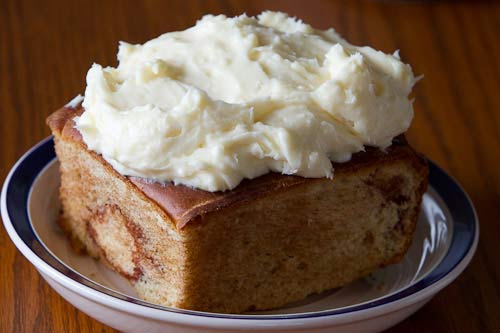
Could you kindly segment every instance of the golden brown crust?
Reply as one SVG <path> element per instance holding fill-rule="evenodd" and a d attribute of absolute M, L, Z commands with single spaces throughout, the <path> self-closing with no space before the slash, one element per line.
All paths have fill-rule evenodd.
<path fill-rule="evenodd" d="M 177 228 L 182 228 L 189 222 L 195 220 L 197 216 L 201 216 L 221 209 L 236 203 L 243 203 L 264 196 L 269 192 L 282 191 L 288 188 L 311 181 L 326 181 L 322 178 L 316 179 L 274 173 L 270 173 L 251 180 L 245 180 L 234 189 L 230 191 L 220 192 L 210 192 L 170 183 L 153 182 L 143 178 L 127 176 L 128 182 L 134 185 L 147 196 L 154 201 L 175 221 Z M 423 177 L 427 178 L 426 172 L 427 168 L 425 159 L 416 153 L 407 143 L 403 135 L 394 139 L 392 145 L 384 151 L 377 148 L 367 147 L 366 151 L 355 154 L 349 162 L 343 163 L 333 163 L 334 171 L 336 175 L 353 173 L 362 168 L 380 163 L 387 163 L 391 161 L 406 158 L 411 159 L 416 169 L 421 170 Z M 64 138 L 75 141 L 85 145 L 80 133 L 74 126 L 73 117 L 81 115 L 84 111 L 81 106 L 76 108 L 64 107 L 50 115 L 46 120 L 53 132 L 58 133 Z M 108 164 L 101 156 L 96 154 L 96 158 L 100 159 L 103 163 Z M 421 188 L 422 194 L 427 184 Z"/>

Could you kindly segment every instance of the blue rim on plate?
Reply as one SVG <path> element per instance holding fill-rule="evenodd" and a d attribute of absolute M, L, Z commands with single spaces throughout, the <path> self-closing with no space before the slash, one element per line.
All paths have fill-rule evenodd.
<path fill-rule="evenodd" d="M 433 162 L 429 161 L 429 183 L 441 197 L 443 201 L 447 205 L 453 219 L 453 231 L 452 242 L 443 260 L 425 277 L 416 283 L 393 294 L 363 304 L 350 306 L 344 308 L 297 314 L 269 315 L 244 315 L 209 313 L 173 308 L 157 305 L 130 297 L 97 284 L 68 267 L 51 254 L 45 247 L 34 231 L 28 216 L 28 200 L 31 187 L 39 173 L 56 157 L 54 149 L 53 137 L 49 137 L 42 141 L 25 154 L 12 169 L 7 178 L 3 188 L 6 213 L 15 231 L 21 239 L 32 252 L 55 270 L 73 280 L 87 287 L 109 296 L 128 302 L 150 308 L 187 315 L 226 319 L 250 319 L 267 320 L 311 318 L 341 315 L 374 308 L 391 303 L 414 294 L 445 278 L 470 252 L 474 245 L 478 231 L 478 222 L 472 203 L 466 194 L 456 182 Z"/>

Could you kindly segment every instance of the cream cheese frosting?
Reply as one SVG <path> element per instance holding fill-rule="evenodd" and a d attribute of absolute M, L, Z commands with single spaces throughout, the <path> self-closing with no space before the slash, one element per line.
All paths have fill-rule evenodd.
<path fill-rule="evenodd" d="M 244 178 L 251 179 L 272 171 L 306 177 L 333 177 L 332 162 L 345 162 L 366 146 L 384 148 L 390 145 L 393 138 L 407 130 L 413 117 L 412 102 L 409 95 L 416 81 L 410 66 L 401 61 L 397 52 L 391 55 L 366 47 L 353 46 L 343 39 L 332 29 L 321 31 L 283 13 L 266 11 L 255 17 L 242 16 L 233 17 L 206 15 L 192 27 L 183 31 L 166 33 L 141 45 L 120 42 L 117 67 L 105 67 L 95 64 L 89 69 L 83 105 L 85 112 L 74 121 L 88 148 L 99 153 L 121 174 L 180 184 L 209 191 L 233 190 Z"/>

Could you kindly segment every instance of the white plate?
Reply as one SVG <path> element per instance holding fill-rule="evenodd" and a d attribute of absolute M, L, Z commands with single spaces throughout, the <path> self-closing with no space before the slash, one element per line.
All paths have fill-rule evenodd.
<path fill-rule="evenodd" d="M 125 279 L 89 257 L 76 255 L 71 249 L 66 238 L 55 222 L 59 211 L 58 193 L 59 178 L 52 139 L 48 138 L 30 150 L 18 161 L 9 174 L 3 187 L 1 201 L 2 218 L 9 235 L 17 247 L 38 270 L 51 286 L 72 304 L 103 323 L 125 332 L 151 332 L 270 331 L 285 331 L 330 332 L 334 327 L 337 332 L 375 332 L 388 328 L 410 315 L 427 302 L 433 295 L 452 281 L 463 271 L 472 257 L 476 247 L 479 233 L 477 218 L 471 202 L 457 183 L 430 161 L 430 186 L 424 197 L 415 237 L 410 250 L 401 263 L 379 270 L 365 278 L 339 289 L 312 296 L 305 300 L 276 310 L 233 315 L 200 312 L 164 307 L 140 300 Z"/>

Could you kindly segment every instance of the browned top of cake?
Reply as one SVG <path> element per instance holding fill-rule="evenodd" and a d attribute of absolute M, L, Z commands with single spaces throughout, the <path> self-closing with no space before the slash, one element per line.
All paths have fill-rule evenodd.
<path fill-rule="evenodd" d="M 306 178 L 275 173 L 270 173 L 251 180 L 244 180 L 234 190 L 222 192 L 209 192 L 180 185 L 175 185 L 171 183 L 161 183 L 137 177 L 126 176 L 126 178 L 160 206 L 175 222 L 178 228 L 182 228 L 187 223 L 197 216 L 226 207 L 237 202 L 244 202 L 266 194 L 270 192 L 278 191 L 307 182 L 319 180 L 312 178 Z M 377 148 L 368 147 L 364 152 L 356 153 L 348 163 L 333 163 L 334 173 L 338 176 L 342 174 L 353 172 L 369 164 L 383 160 L 395 160 L 404 157 L 413 157 L 416 163 L 421 163 L 421 160 L 407 143 L 403 135 L 393 139 L 393 145 L 383 151 Z M 85 145 L 79 131 L 75 129 L 73 118 L 85 112 L 82 107 L 74 108 L 64 107 L 47 117 L 47 123 L 55 134 Z"/>

